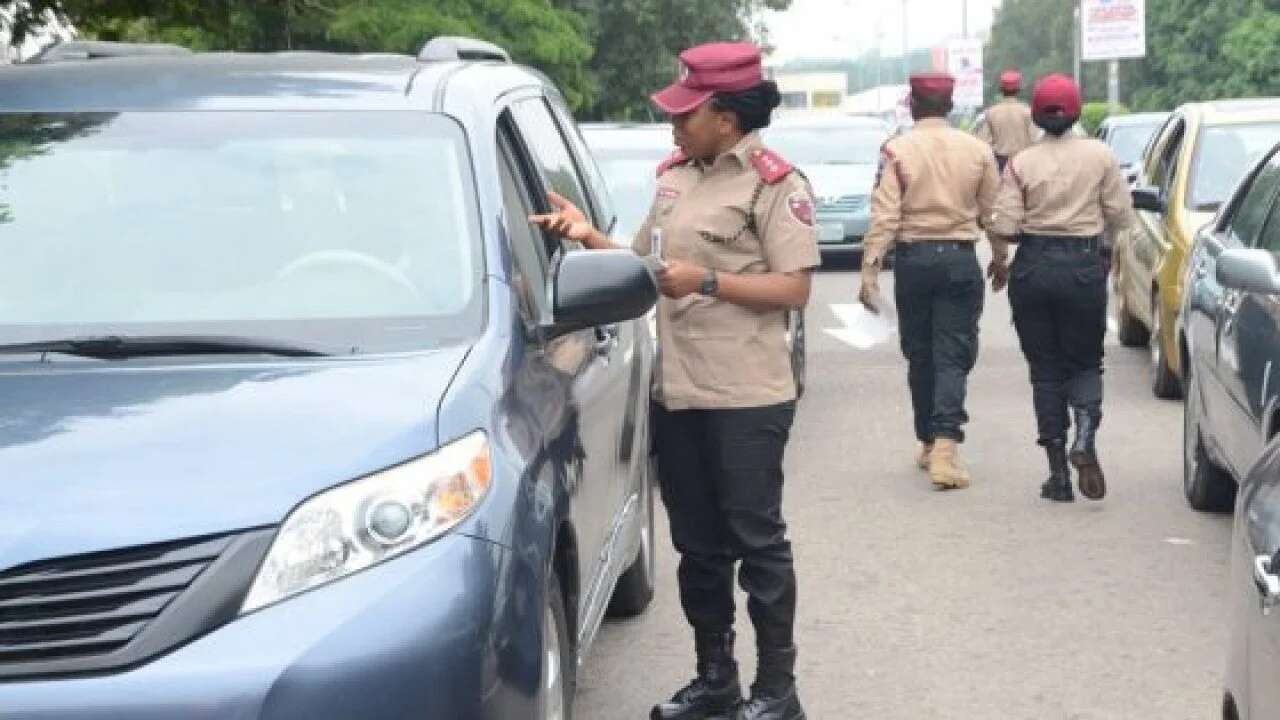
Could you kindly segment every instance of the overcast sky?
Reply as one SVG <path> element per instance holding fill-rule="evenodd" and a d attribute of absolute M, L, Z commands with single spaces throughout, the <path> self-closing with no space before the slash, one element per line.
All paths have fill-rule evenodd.
<path fill-rule="evenodd" d="M 785 61 L 801 57 L 847 57 L 871 50 L 876 46 L 877 24 L 882 34 L 881 51 L 887 55 L 900 55 L 903 47 L 903 5 L 907 7 L 908 44 L 913 48 L 931 47 L 951 37 L 959 37 L 961 33 L 964 0 L 792 0 L 791 9 L 783 12 L 766 12 L 765 21 L 770 29 L 770 40 L 777 48 L 775 60 Z M 970 36 L 989 28 L 994 10 L 1001 0 L 967 0 Z"/>

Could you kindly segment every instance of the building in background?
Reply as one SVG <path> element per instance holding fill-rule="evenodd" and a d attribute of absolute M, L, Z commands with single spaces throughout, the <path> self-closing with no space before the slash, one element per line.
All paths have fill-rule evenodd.
<path fill-rule="evenodd" d="M 52 11 L 48 11 L 46 24 L 40 31 L 30 34 L 20 45 L 12 42 L 11 30 L 14 14 L 14 2 L 0 2 L 0 64 L 11 64 L 23 61 L 52 44 L 73 39 L 75 35 L 74 28 L 63 22 Z"/>
<path fill-rule="evenodd" d="M 772 79 L 778 84 L 782 99 L 782 111 L 840 111 L 846 100 L 848 93 L 848 76 L 842 72 L 795 72 L 777 71 L 772 74 Z"/>

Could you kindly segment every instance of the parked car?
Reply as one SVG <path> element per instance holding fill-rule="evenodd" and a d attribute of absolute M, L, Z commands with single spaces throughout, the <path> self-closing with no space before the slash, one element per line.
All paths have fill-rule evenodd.
<path fill-rule="evenodd" d="M 783 118 L 762 132 L 766 143 L 802 171 L 811 183 L 817 200 L 815 218 L 820 246 L 824 258 L 829 259 L 839 254 L 861 255 L 863 239 L 869 228 L 871 196 L 874 189 L 881 148 L 890 135 L 884 123 L 878 119 L 833 115 L 835 116 Z"/>
<path fill-rule="evenodd" d="M 669 124 L 647 123 L 582 123 L 582 132 L 601 169 L 610 193 L 617 207 L 618 223 L 612 234 L 616 242 L 624 244 L 630 243 L 648 215 L 657 191 L 657 167 L 675 151 L 672 129 Z M 791 353 L 791 362 L 798 395 L 804 395 L 807 363 L 805 315 L 803 311 L 792 311 L 788 317 L 788 343 Z M 650 322 L 656 323 L 656 314 L 650 314 Z M 656 324 L 651 329 L 656 338 Z"/>
<path fill-rule="evenodd" d="M 1206 224 L 1256 160 L 1280 140 L 1280 100 L 1241 100 L 1183 105 L 1175 111 L 1149 146 L 1133 190 L 1136 217 L 1117 243 L 1116 259 L 1119 339 L 1126 346 L 1150 345 L 1152 361 L 1152 391 L 1159 398 L 1177 398 L 1182 392 L 1182 372 L 1173 324 L 1181 304 L 1185 263 L 1194 233 Z"/>
<path fill-rule="evenodd" d="M 651 345 L 641 317 L 657 299 L 652 273 L 632 253 L 575 251 L 534 230 L 527 219 L 552 187 L 587 209 L 602 227 L 614 221 L 609 194 L 557 91 L 542 74 L 513 65 L 499 47 L 440 37 L 415 57 L 283 53 L 104 59 L 0 69 L 0 227 L 6 254 L 0 266 L 0 484 L 0 712 L 7 719 L 48 718 L 570 718 L 576 673 L 606 612 L 638 614 L 653 595 L 653 499 L 647 419 Z"/>
<path fill-rule="evenodd" d="M 1280 689 L 1275 681 L 1280 672 L 1280 574 L 1280 438 L 1272 441 L 1248 474 L 1239 496 L 1230 549 L 1231 557 L 1228 594 L 1230 606 L 1230 630 L 1222 717 L 1226 720 L 1269 720 L 1280 715 Z"/>
<path fill-rule="evenodd" d="M 1124 174 L 1131 184 L 1137 178 L 1137 168 L 1145 149 L 1157 131 L 1168 121 L 1169 113 L 1153 112 L 1111 116 L 1103 120 L 1097 131 L 1096 137 L 1107 145 L 1115 155 Z"/>
<path fill-rule="evenodd" d="M 1280 359 L 1280 286 L 1276 253 L 1280 252 L 1280 211 L 1274 210 L 1280 189 L 1280 154 L 1273 148 L 1247 175 L 1210 225 L 1197 234 L 1189 262 L 1183 303 L 1176 328 L 1186 383 L 1184 486 L 1191 506 L 1203 510 L 1229 510 L 1235 487 L 1254 464 L 1267 440 L 1280 431 L 1280 383 L 1273 376 L 1273 363 Z"/>

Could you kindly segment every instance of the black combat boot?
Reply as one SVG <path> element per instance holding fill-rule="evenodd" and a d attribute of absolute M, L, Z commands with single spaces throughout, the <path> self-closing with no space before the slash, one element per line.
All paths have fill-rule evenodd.
<path fill-rule="evenodd" d="M 796 650 L 793 646 L 783 650 L 761 650 L 758 677 L 752 688 L 752 697 L 738 707 L 734 720 L 807 720 L 798 697 L 795 684 L 794 669 L 796 658 Z"/>
<path fill-rule="evenodd" d="M 726 633 L 696 633 L 697 668 L 698 676 L 687 686 L 677 692 L 669 702 L 658 704 L 651 711 L 651 720 L 729 720 L 736 706 L 741 702 L 742 696 L 738 673 L 738 667 L 733 655 L 735 634 L 731 631 Z"/>
<path fill-rule="evenodd" d="M 1105 478 L 1096 452 L 1096 435 L 1100 422 L 1100 415 L 1096 412 L 1077 408 L 1073 410 L 1076 428 L 1076 437 L 1070 453 L 1071 464 L 1077 469 L 1080 491 L 1089 500 L 1102 500 L 1106 493 Z"/>
<path fill-rule="evenodd" d="M 1071 482 L 1066 449 L 1066 442 L 1063 438 L 1048 442 L 1044 445 L 1051 473 L 1041 489 L 1041 498 L 1060 502 L 1074 502 L 1074 497 Z"/>

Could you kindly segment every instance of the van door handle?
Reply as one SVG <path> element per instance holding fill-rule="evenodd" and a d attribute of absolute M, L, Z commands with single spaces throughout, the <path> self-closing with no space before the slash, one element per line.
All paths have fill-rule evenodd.
<path fill-rule="evenodd" d="M 1280 577 L 1273 572 L 1273 556 L 1259 555 L 1254 558 L 1254 577 L 1255 585 L 1261 598 L 1261 610 L 1264 615 L 1269 615 L 1280 601 Z"/>
<path fill-rule="evenodd" d="M 604 357 L 608 357 L 618 345 L 620 341 L 619 336 L 619 328 L 614 324 L 613 326 L 604 326 L 595 328 L 596 339 L 595 348 L 597 355 Z"/>

